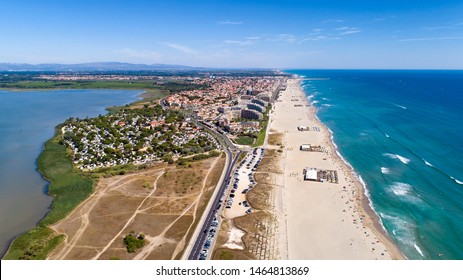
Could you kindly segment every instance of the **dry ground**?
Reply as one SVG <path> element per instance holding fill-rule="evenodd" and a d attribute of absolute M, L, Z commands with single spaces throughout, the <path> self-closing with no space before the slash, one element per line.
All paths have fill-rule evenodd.
<path fill-rule="evenodd" d="M 257 210 L 250 214 L 236 218 L 231 221 L 225 221 L 222 225 L 216 248 L 213 255 L 213 259 L 254 259 L 265 260 L 280 259 L 278 239 L 278 228 L 277 215 L 275 212 L 275 192 L 278 187 L 277 177 L 281 175 L 283 171 L 279 163 L 279 159 L 281 155 L 276 149 L 268 149 L 267 147 L 263 158 L 254 176 L 257 183 L 253 189 L 247 193 L 247 199 L 252 208 Z M 231 250 L 222 246 L 227 242 L 227 233 L 233 225 L 246 233 L 242 238 L 244 246 L 244 250 Z M 274 139 L 270 136 L 269 140 L 279 143 L 281 135 L 277 134 Z"/>
<path fill-rule="evenodd" d="M 52 227 L 57 233 L 65 234 L 66 238 L 62 244 L 52 252 L 49 259 L 178 259 L 181 255 L 221 175 L 225 161 L 224 157 L 218 157 L 192 163 L 190 167 L 184 167 L 162 164 L 149 169 L 122 176 L 101 179 L 96 188 L 95 192 L 66 218 Z M 145 246 L 134 253 L 128 253 L 123 243 L 123 237 L 132 231 L 145 234 Z"/>

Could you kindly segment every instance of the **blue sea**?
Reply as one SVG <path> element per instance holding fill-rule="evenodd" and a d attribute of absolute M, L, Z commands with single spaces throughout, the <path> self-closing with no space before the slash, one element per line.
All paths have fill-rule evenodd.
<path fill-rule="evenodd" d="M 36 161 L 43 147 L 44 142 L 54 135 L 54 127 L 70 117 L 91 117 L 107 113 L 105 108 L 115 105 L 123 105 L 137 100 L 141 91 L 117 90 L 55 90 L 53 91 L 34 91 L 22 92 L 0 91 L 0 257 L 5 253 L 10 242 L 18 235 L 34 227 L 49 209 L 51 198 L 46 195 L 47 182 L 40 175 L 37 171 Z"/>
<path fill-rule="evenodd" d="M 364 182 L 373 208 L 380 218 L 383 226 L 408 259 L 463 259 L 463 71 L 412 71 L 340 70 L 295 70 L 289 72 L 306 78 L 302 84 L 309 100 L 318 109 L 317 115 L 330 129 L 341 154 L 353 167 Z"/>

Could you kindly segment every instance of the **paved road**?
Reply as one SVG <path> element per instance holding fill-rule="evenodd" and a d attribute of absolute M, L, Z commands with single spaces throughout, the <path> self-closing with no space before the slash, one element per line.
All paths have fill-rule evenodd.
<path fill-rule="evenodd" d="M 197 226 L 201 226 L 201 230 L 198 235 L 192 248 L 188 256 L 188 260 L 197 260 L 203 248 L 203 245 L 206 239 L 214 217 L 217 210 L 220 204 L 219 200 L 221 199 L 229 182 L 233 168 L 242 152 L 231 142 L 229 138 L 212 128 L 210 128 L 208 124 L 201 122 L 193 118 L 196 125 L 206 130 L 216 138 L 224 148 L 224 149 L 227 154 L 226 171 L 225 175 L 220 183 L 220 188 L 215 197 L 210 199 L 214 199 L 210 209 L 204 209 L 208 212 L 203 224 Z M 165 97 L 160 100 L 160 105 L 165 109 L 169 108 L 165 101 Z"/>
<path fill-rule="evenodd" d="M 210 209 L 205 209 L 205 211 L 209 211 L 203 224 L 200 232 L 196 239 L 192 249 L 188 257 L 189 260 L 197 260 L 201 251 L 202 251 L 203 245 L 208 235 L 208 232 L 212 222 L 220 203 L 219 201 L 223 195 L 228 184 L 234 167 L 239 157 L 242 152 L 235 149 L 234 145 L 226 136 L 221 134 L 214 130 L 207 127 L 200 123 L 198 125 L 209 131 L 211 133 L 221 142 L 225 149 L 226 154 L 227 153 L 226 172 L 222 182 L 220 184 L 220 188 L 215 198 L 210 198 L 214 200 Z"/>
<path fill-rule="evenodd" d="M 203 248 L 203 245 L 208 235 L 208 232 L 211 226 L 213 219 L 220 204 L 219 200 L 224 193 L 226 188 L 234 166 L 241 152 L 234 156 L 232 153 L 227 150 L 229 160 L 227 168 L 226 174 L 222 183 L 221 183 L 219 191 L 214 199 L 214 201 L 201 228 L 201 230 L 197 238 L 188 258 L 190 260 L 197 260 L 199 257 L 199 255 Z"/>

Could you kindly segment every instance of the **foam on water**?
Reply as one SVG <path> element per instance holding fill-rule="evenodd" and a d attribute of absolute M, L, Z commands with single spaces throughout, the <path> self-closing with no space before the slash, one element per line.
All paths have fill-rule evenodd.
<path fill-rule="evenodd" d="M 404 196 L 409 195 L 412 190 L 412 186 L 408 184 L 400 182 L 396 182 L 391 185 L 391 189 L 394 194 L 398 196 Z"/>
<path fill-rule="evenodd" d="M 462 185 L 463 185 L 463 182 L 453 177 L 450 178 L 455 181 L 457 184 Z"/>
<path fill-rule="evenodd" d="M 421 256 L 424 257 L 424 255 L 422 251 L 419 246 L 415 243 L 414 244 L 413 243 L 414 247 Z"/>
<path fill-rule="evenodd" d="M 432 164 L 427 161 L 423 159 L 424 162 L 427 166 L 434 167 Z"/>
<path fill-rule="evenodd" d="M 396 154 L 385 153 L 384 156 L 386 156 L 392 159 L 399 159 L 402 163 L 407 164 L 410 162 L 410 159 L 407 158 L 400 155 Z"/>
<path fill-rule="evenodd" d="M 398 104 L 392 103 L 391 104 L 395 105 L 395 106 L 405 110 L 408 108 L 406 107 Z"/>
<path fill-rule="evenodd" d="M 392 233 L 395 239 L 404 246 L 408 247 L 410 251 L 411 249 L 417 252 L 421 257 L 425 257 L 421 249 L 417 244 L 417 241 L 415 237 L 416 225 L 410 220 L 406 219 L 402 216 L 396 216 L 383 213 L 379 213 L 380 218 L 385 222 L 391 224 L 393 228 Z M 415 258 L 419 258 L 418 256 Z"/>
<path fill-rule="evenodd" d="M 390 174 L 390 169 L 386 167 L 381 167 L 381 170 L 382 174 Z"/>

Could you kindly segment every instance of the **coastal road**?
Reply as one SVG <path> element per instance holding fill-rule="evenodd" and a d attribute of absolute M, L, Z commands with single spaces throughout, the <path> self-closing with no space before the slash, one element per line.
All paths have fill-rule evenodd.
<path fill-rule="evenodd" d="M 230 180 L 231 175 L 234 166 L 238 159 L 241 152 L 235 155 L 231 153 L 229 149 L 226 149 L 227 156 L 228 160 L 226 168 L 226 172 L 223 181 L 221 182 L 219 190 L 214 200 L 210 209 L 206 209 L 208 212 L 205 220 L 197 237 L 193 247 L 188 257 L 189 260 L 197 260 L 202 249 L 204 243 L 206 239 L 214 217 L 216 213 L 217 209 L 220 205 L 219 201 L 223 195 L 228 184 Z"/>
<path fill-rule="evenodd" d="M 203 245 L 206 239 L 214 217 L 220 205 L 220 198 L 224 195 L 226 187 L 229 183 L 233 169 L 239 157 L 243 152 L 236 147 L 230 140 L 229 138 L 207 123 L 200 121 L 193 117 L 192 120 L 197 126 L 209 132 L 223 146 L 227 156 L 227 161 L 225 165 L 225 174 L 222 178 L 222 181 L 218 183 L 220 185 L 219 189 L 216 193 L 215 197 L 211 197 L 212 203 L 209 203 L 210 207 L 205 209 L 206 216 L 201 218 L 200 222 L 196 227 L 201 227 L 197 235 L 193 234 L 192 239 L 196 238 L 189 252 L 185 252 L 184 257 L 190 260 L 197 260 L 203 248 Z M 163 97 L 159 102 L 162 107 L 167 110 L 169 107 Z M 189 245 L 186 250 L 189 250 Z"/>
<path fill-rule="evenodd" d="M 203 128 L 213 135 L 223 146 L 227 155 L 227 161 L 225 167 L 225 175 L 222 179 L 222 182 L 219 182 L 220 186 L 218 191 L 215 197 L 212 197 L 213 201 L 209 209 L 205 209 L 207 212 L 207 216 L 206 216 L 202 225 L 198 224 L 201 227 L 197 237 L 191 250 L 188 255 L 188 260 L 197 260 L 202 249 L 205 241 L 208 235 L 209 228 L 210 228 L 214 217 L 220 204 L 220 200 L 223 195 L 228 184 L 230 180 L 231 174 L 236 163 L 238 159 L 242 152 L 238 150 L 232 142 L 224 135 L 209 127 L 203 123 L 197 122 L 197 125 Z"/>

